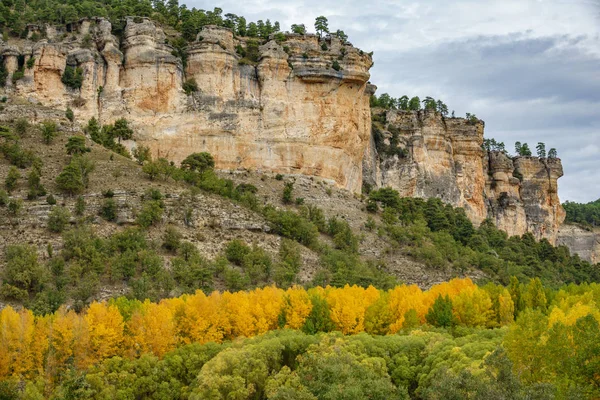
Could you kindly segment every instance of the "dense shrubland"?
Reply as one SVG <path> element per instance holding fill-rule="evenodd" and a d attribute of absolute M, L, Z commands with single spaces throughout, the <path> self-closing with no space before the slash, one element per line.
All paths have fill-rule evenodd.
<path fill-rule="evenodd" d="M 600 199 L 587 203 L 579 203 L 567 201 L 563 205 L 566 212 L 566 217 L 565 222 L 576 223 L 588 227 L 595 227 L 600 226 Z"/>
<path fill-rule="evenodd" d="M 491 278 L 507 285 L 512 275 L 522 279 L 526 277 L 540 277 L 545 284 L 556 286 L 565 283 L 599 282 L 600 278 L 600 271 L 598 267 L 569 254 L 569 250 L 564 246 L 553 247 L 545 238 L 537 242 L 529 232 L 520 237 L 509 237 L 489 220 L 484 221 L 477 229 L 467 218 L 463 209 L 445 205 L 438 199 L 399 198 L 397 191 L 386 188 L 370 192 L 367 207 L 374 212 L 383 206 L 382 218 L 383 224 L 379 229 L 380 235 L 388 237 L 392 242 L 392 250 L 397 249 L 434 268 L 447 268 L 452 267 L 459 271 L 474 267 L 482 270 Z"/>
<path fill-rule="evenodd" d="M 400 399 L 477 398 L 513 399 L 594 398 L 600 395 L 598 376 L 600 347 L 598 343 L 600 287 L 596 284 L 567 286 L 557 291 L 542 287 L 538 279 L 523 284 L 514 279 L 508 288 L 491 284 L 479 288 L 467 279 L 457 279 L 434 286 L 425 293 L 415 286 L 399 286 L 387 291 L 353 286 L 305 289 L 294 287 L 284 290 L 271 287 L 245 292 L 185 295 L 155 303 L 119 298 L 106 303 L 94 303 L 80 313 L 62 308 L 52 315 L 35 317 L 31 311 L 6 308 L 0 312 L 0 389 L 6 398 L 77 398 L 226 399 L 263 399 L 396 398 Z"/>

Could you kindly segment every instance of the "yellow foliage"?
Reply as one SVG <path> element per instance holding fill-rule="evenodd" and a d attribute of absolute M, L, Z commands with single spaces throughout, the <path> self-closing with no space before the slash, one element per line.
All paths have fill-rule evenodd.
<path fill-rule="evenodd" d="M 87 340 L 87 356 L 82 362 L 87 365 L 94 364 L 106 358 L 122 354 L 122 344 L 124 340 L 124 324 L 123 319 L 117 307 L 103 303 L 94 302 L 90 305 L 84 318 L 83 334 Z"/>
<path fill-rule="evenodd" d="M 353 286 L 347 285 L 343 288 L 337 288 L 327 287 L 325 293 L 326 299 L 330 307 L 330 313 L 331 319 L 339 330 L 345 334 L 349 334 L 358 333 L 364 331 L 364 318 L 366 309 L 378 299 L 379 293 L 375 288 L 371 286 L 367 289 L 355 285 Z"/>
<path fill-rule="evenodd" d="M 556 323 L 561 323 L 567 326 L 571 326 L 575 324 L 579 318 L 591 315 L 600 323 L 600 312 L 593 299 L 593 293 L 589 292 L 579 296 L 573 296 L 561 299 L 558 306 L 554 307 L 550 313 L 548 321 L 548 326 L 550 327 Z"/>
<path fill-rule="evenodd" d="M 127 324 L 128 330 L 131 336 L 130 340 L 135 354 L 152 353 L 160 357 L 174 348 L 176 343 L 175 330 L 175 326 L 171 310 L 165 304 L 159 303 L 160 304 L 151 303 L 147 299 L 142 305 L 141 309 L 135 312 Z"/>
<path fill-rule="evenodd" d="M 464 288 L 452 298 L 453 306 L 453 312 L 458 319 L 459 323 L 468 326 L 485 326 L 493 323 L 494 316 L 492 308 L 492 302 L 489 294 L 485 291 L 475 286 L 468 286 Z"/>
<path fill-rule="evenodd" d="M 424 302 L 424 294 L 418 286 L 414 285 L 407 286 L 405 285 L 395 287 L 395 288 L 389 291 L 389 306 L 393 316 L 393 322 L 390 326 L 390 333 L 397 333 L 403 326 L 406 313 L 411 309 L 415 310 L 421 322 L 425 322 L 425 316 L 427 312 L 428 308 Z"/>
<path fill-rule="evenodd" d="M 37 339 L 34 334 L 35 332 L 35 320 L 32 312 L 28 310 L 23 310 L 16 312 L 13 308 L 9 306 L 0 311 L 0 377 L 14 376 L 19 377 L 33 371 L 39 367 L 38 363 L 42 360 L 37 359 L 36 352 L 33 351 L 32 346 Z"/>
<path fill-rule="evenodd" d="M 294 286 L 286 291 L 286 307 L 285 305 L 286 328 L 295 329 L 300 329 L 304 324 L 312 309 L 312 305 L 308 293 L 301 287 Z"/>

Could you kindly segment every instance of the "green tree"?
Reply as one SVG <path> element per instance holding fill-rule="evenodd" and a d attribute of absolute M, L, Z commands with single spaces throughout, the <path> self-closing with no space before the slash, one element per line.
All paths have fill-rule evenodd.
<path fill-rule="evenodd" d="M 550 159 L 554 159 L 558 158 L 557 154 L 557 150 L 554 148 L 550 148 L 550 150 L 548 152 L 548 158 Z"/>
<path fill-rule="evenodd" d="M 304 24 L 292 24 L 291 27 L 292 32 L 298 34 L 302 35 L 306 34 L 306 28 Z"/>
<path fill-rule="evenodd" d="M 65 146 L 67 150 L 67 154 L 72 155 L 82 155 L 92 150 L 88 147 L 86 147 L 85 141 L 85 137 L 81 136 L 72 136 L 68 138 L 68 142 Z"/>
<path fill-rule="evenodd" d="M 71 215 L 68 209 L 64 207 L 60 206 L 54 206 L 51 211 L 48 218 L 48 229 L 53 232 L 58 233 L 63 232 L 69 222 Z"/>
<path fill-rule="evenodd" d="M 43 139 L 46 144 L 51 144 L 52 140 L 57 136 L 58 132 L 56 123 L 53 121 L 45 121 L 40 124 L 40 129 Z"/>
<path fill-rule="evenodd" d="M 69 107 L 68 106 L 65 113 L 65 117 L 72 123 L 74 122 L 74 118 L 75 118 L 73 110 Z"/>
<path fill-rule="evenodd" d="M 72 161 L 63 168 L 63 170 L 56 179 L 57 187 L 62 191 L 68 194 L 72 195 L 80 193 L 85 189 L 85 186 L 81 170 L 77 164 Z"/>
<path fill-rule="evenodd" d="M 328 21 L 326 17 L 324 16 L 320 16 L 316 18 L 315 23 L 315 29 L 320 38 L 321 37 L 323 33 L 329 33 L 328 25 Z"/>
<path fill-rule="evenodd" d="M 546 158 L 546 151 L 545 144 L 541 142 L 538 142 L 536 147 L 537 155 L 540 158 Z"/>
<path fill-rule="evenodd" d="M 213 169 L 215 165 L 214 159 L 210 153 L 204 152 L 199 153 L 195 153 L 191 154 L 187 157 L 181 162 L 181 168 L 185 170 L 196 171 L 202 173 L 209 170 Z"/>
<path fill-rule="evenodd" d="M 5 187 L 7 191 L 8 192 L 10 193 L 17 188 L 18 182 L 21 177 L 21 175 L 16 167 L 12 166 L 9 170 L 7 175 L 5 179 Z"/>
<path fill-rule="evenodd" d="M 436 299 L 434 303 L 426 315 L 426 319 L 428 323 L 434 326 L 441 327 L 449 327 L 455 325 L 455 319 L 452 312 L 452 302 L 448 295 L 442 297 L 440 294 Z"/>
<path fill-rule="evenodd" d="M 408 110 L 415 111 L 419 111 L 421 108 L 421 102 L 419 97 L 417 95 L 409 100 L 408 106 Z"/>
<path fill-rule="evenodd" d="M 112 138 L 117 138 L 119 144 L 123 140 L 128 140 L 132 139 L 134 132 L 129 126 L 127 120 L 123 118 L 119 118 L 121 119 L 116 120 L 112 128 L 109 132 Z"/>

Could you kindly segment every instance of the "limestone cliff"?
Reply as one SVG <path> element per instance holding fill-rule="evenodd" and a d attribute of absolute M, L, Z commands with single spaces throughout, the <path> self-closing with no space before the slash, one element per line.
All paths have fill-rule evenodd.
<path fill-rule="evenodd" d="M 592 230 L 587 230 L 575 225 L 564 224 L 560 227 L 558 233 L 557 244 L 567 246 L 570 250 L 572 254 L 578 254 L 581 259 L 594 263 L 600 263 L 600 230 L 596 229 Z"/>
<path fill-rule="evenodd" d="M 247 38 L 238 38 L 225 28 L 206 26 L 186 51 L 186 65 L 168 43 L 165 33 L 148 18 L 128 18 L 120 39 L 113 35 L 111 24 L 105 19 L 85 20 L 68 26 L 70 31 L 46 28 L 47 38 L 36 43 L 27 41 L 18 46 L 3 45 L 1 54 L 9 76 L 19 68 L 24 68 L 26 76 L 14 85 L 10 81 L 5 89 L 9 95 L 22 96 L 31 101 L 58 108 L 71 107 L 80 122 L 96 116 L 103 124 L 125 116 L 136 130 L 135 142 L 128 145 L 147 145 L 156 154 L 179 162 L 192 152 L 207 151 L 214 155 L 217 169 L 247 169 L 318 176 L 333 181 L 339 186 L 355 192 L 360 190 L 362 182 L 362 157 L 370 137 L 370 112 L 368 99 L 374 88 L 368 82 L 371 56 L 336 38 L 289 34 L 278 40 L 273 39 L 258 48 L 252 61 L 239 55 L 257 45 Z M 69 89 L 60 81 L 66 66 L 81 68 L 84 77 L 81 89 Z M 183 91 L 183 83 L 194 78 L 200 90 L 188 95 Z M 22 67 L 32 56 L 34 60 L 33 68 Z"/>
<path fill-rule="evenodd" d="M 8 75 L 4 95 L 59 109 L 73 108 L 78 122 L 84 123 L 93 116 L 105 124 L 125 116 L 137 133 L 128 146 L 145 145 L 150 147 L 154 155 L 180 161 L 192 152 L 207 151 L 214 155 L 217 168 L 226 170 L 247 169 L 322 177 L 352 192 L 358 192 L 364 182 L 377 187 L 392 186 L 404 196 L 438 197 L 451 204 L 464 207 L 475 224 L 490 217 L 511 235 L 529 231 L 554 242 L 564 215 L 556 194 L 556 181 L 562 174 L 561 161 L 532 158 L 509 158 L 503 154 L 483 152 L 482 147 L 484 123 L 457 118 L 444 118 L 433 112 L 412 112 L 390 111 L 377 116 L 376 127 L 372 133 L 369 97 L 376 88 L 368 83 L 371 56 L 334 37 L 319 38 L 315 35 L 278 34 L 261 45 L 249 38 L 236 37 L 229 29 L 206 25 L 194 42 L 184 49 L 172 47 L 166 33 L 149 18 L 129 17 L 121 31 L 116 32 L 107 20 L 100 18 L 85 20 L 63 27 L 44 26 L 45 38 L 40 41 L 22 40 L 0 45 L 0 54 Z M 79 89 L 68 88 L 61 79 L 67 66 L 81 72 L 82 82 Z M 199 90 L 187 93 L 184 89 L 193 79 Z M 12 73 L 23 70 L 23 77 L 13 84 Z M 30 34 L 43 31 L 40 27 L 30 26 Z"/>
<path fill-rule="evenodd" d="M 403 196 L 438 197 L 448 203 L 465 208 L 470 219 L 477 224 L 486 218 L 490 218 L 511 236 L 531 232 L 538 238 L 546 238 L 555 243 L 558 229 L 565 216 L 557 195 L 557 180 L 563 173 L 559 159 L 540 159 L 536 157 L 509 157 L 504 153 L 484 151 L 482 147 L 484 126 L 483 121 L 471 121 L 461 118 L 444 118 L 436 112 L 426 111 L 416 112 L 391 110 L 374 116 L 373 139 L 365 157 L 365 182 L 375 187 L 389 186 L 399 191 Z"/>

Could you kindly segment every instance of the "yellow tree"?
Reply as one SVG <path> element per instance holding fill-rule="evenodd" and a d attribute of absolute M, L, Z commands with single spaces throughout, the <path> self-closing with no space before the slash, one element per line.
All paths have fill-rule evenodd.
<path fill-rule="evenodd" d="M 420 321 L 424 323 L 428 307 L 424 301 L 425 297 L 421 289 L 415 285 L 405 286 L 407 285 L 402 285 L 390 290 L 389 295 L 389 307 L 393 315 L 393 321 L 390 327 L 390 333 L 396 333 L 403 327 L 406 313 L 411 309 L 415 310 Z"/>
<path fill-rule="evenodd" d="M 480 326 L 482 327 L 495 322 L 491 298 L 487 292 L 475 286 L 470 287 L 466 287 L 452 298 L 453 312 L 460 324 L 473 327 Z"/>
<path fill-rule="evenodd" d="M 50 350 L 48 354 L 47 363 L 46 367 L 48 376 L 53 377 L 58 376 L 60 373 L 68 368 L 67 362 L 74 354 L 76 327 L 80 322 L 80 318 L 73 310 L 67 311 L 63 306 L 52 316 L 49 334 L 50 346 Z"/>
<path fill-rule="evenodd" d="M 347 285 L 343 288 L 334 288 L 328 287 L 326 290 L 326 298 L 330 308 L 331 319 L 339 330 L 345 334 L 352 334 L 364 331 L 364 319 L 366 309 L 379 298 L 379 292 L 372 286 L 366 289 L 356 286 L 351 286 Z"/>
<path fill-rule="evenodd" d="M 284 291 L 273 286 L 268 286 L 270 287 L 258 288 L 249 293 L 249 299 L 252 305 L 252 314 L 255 316 L 256 326 L 255 334 L 262 334 L 278 328 L 278 319 L 284 305 Z"/>
<path fill-rule="evenodd" d="M 175 326 L 171 310 L 164 304 L 156 304 L 146 300 L 142 305 L 140 310 L 136 311 L 127 323 L 127 328 L 131 335 L 131 343 L 134 354 L 139 355 L 145 353 L 151 353 L 161 358 L 167 352 L 173 349 L 176 343 Z"/>
<path fill-rule="evenodd" d="M 87 333 L 88 356 L 85 364 L 89 365 L 94 364 L 106 358 L 121 354 L 123 352 L 122 345 L 124 338 L 124 324 L 123 319 L 117 307 L 103 303 L 94 302 L 89 307 L 84 318 L 85 325 L 83 334 Z"/>
<path fill-rule="evenodd" d="M 295 329 L 300 329 L 304 324 L 312 309 L 312 303 L 307 292 L 302 287 L 295 286 L 286 291 L 285 315 L 286 319 L 286 328 Z"/>
<path fill-rule="evenodd" d="M 32 344 L 38 339 L 35 336 L 35 320 L 32 312 L 28 310 L 23 310 L 16 312 L 13 308 L 9 306 L 0 311 L 0 377 L 16 376 L 17 377 L 25 375 L 39 368 L 39 362 L 32 348 Z"/>

